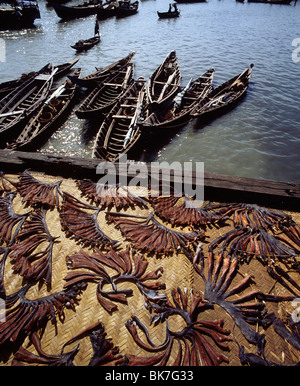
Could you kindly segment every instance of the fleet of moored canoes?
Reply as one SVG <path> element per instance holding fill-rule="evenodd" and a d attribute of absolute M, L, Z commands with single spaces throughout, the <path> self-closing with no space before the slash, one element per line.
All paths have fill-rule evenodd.
<path fill-rule="evenodd" d="M 25 150 L 39 148 L 68 115 L 75 99 L 78 103 L 75 109 L 75 116 L 80 119 L 93 119 L 98 124 L 92 156 L 103 159 L 113 161 L 134 148 L 138 148 L 139 142 L 144 135 L 166 132 L 183 126 L 196 117 L 203 123 L 205 118 L 213 118 L 234 107 L 246 93 L 252 74 L 253 64 L 218 87 L 213 88 L 214 68 L 209 69 L 195 80 L 191 79 L 186 86 L 181 86 L 181 73 L 176 53 L 173 49 L 153 72 L 147 81 L 143 78 L 134 79 L 134 52 L 115 62 L 102 68 L 97 68 L 95 72 L 80 78 L 81 68 L 76 68 L 68 75 L 68 79 L 58 86 L 52 87 L 54 77 L 60 76 L 71 70 L 78 60 L 63 64 L 56 67 L 50 63 L 38 71 L 21 77 L 1 85 L 2 95 L 0 102 L 0 148 L 7 148 Z M 87 95 L 80 100 L 76 99 L 79 93 L 82 97 L 84 91 Z M 75 92 L 80 88 L 82 92 Z"/>

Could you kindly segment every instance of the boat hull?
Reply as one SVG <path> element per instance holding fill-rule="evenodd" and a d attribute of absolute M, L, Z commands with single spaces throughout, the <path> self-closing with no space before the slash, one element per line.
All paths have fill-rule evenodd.
<path fill-rule="evenodd" d="M 82 6 L 72 7 L 68 7 L 61 4 L 51 3 L 56 13 L 60 18 L 65 20 L 79 18 L 89 16 L 95 14 L 97 14 L 101 6 L 97 5 Z"/>

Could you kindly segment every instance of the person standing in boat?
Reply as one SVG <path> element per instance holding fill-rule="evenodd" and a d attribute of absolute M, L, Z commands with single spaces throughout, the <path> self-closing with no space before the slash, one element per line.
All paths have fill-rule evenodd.
<path fill-rule="evenodd" d="M 95 25 L 94 32 L 94 36 L 100 36 L 99 28 L 99 24 L 96 16 Z"/>

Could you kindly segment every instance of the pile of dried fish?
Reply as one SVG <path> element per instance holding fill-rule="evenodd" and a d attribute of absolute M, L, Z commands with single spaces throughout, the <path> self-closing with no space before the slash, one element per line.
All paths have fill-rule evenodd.
<path fill-rule="evenodd" d="M 259 353 L 262 351 L 265 341 L 264 335 L 260 335 L 251 328 L 249 324 L 260 325 L 266 326 L 268 323 L 265 317 L 267 313 L 264 303 L 255 301 L 263 296 L 259 290 L 252 290 L 233 300 L 228 300 L 231 296 L 239 294 L 249 287 L 253 280 L 253 276 L 245 276 L 238 284 L 234 286 L 228 291 L 233 280 L 237 274 L 238 260 L 234 258 L 226 257 L 221 253 L 215 258 L 212 252 L 209 253 L 207 260 L 208 265 L 207 274 L 205 274 L 205 261 L 201 243 L 197 249 L 193 263 L 195 270 L 201 277 L 205 284 L 204 299 L 225 309 L 231 316 L 245 337 L 249 342 L 258 346 Z"/>
<path fill-rule="evenodd" d="M 52 208 L 58 204 L 58 191 L 62 180 L 54 183 L 48 183 L 42 182 L 38 180 L 31 175 L 28 170 L 26 170 L 19 175 L 19 180 L 17 183 L 9 182 L 16 187 L 19 194 L 21 195 L 23 204 L 25 202 L 31 205 L 47 205 Z"/>
<path fill-rule="evenodd" d="M 118 209 L 123 209 L 127 207 L 133 207 L 136 205 L 144 207 L 147 207 L 147 203 L 143 199 L 132 193 L 128 191 L 128 189 L 118 184 L 112 185 L 108 185 L 104 184 L 96 183 L 88 179 L 84 179 L 82 180 L 77 180 L 76 184 L 83 196 L 87 197 L 94 203 L 102 208 L 106 208 L 114 206 Z"/>
<path fill-rule="evenodd" d="M 114 346 L 111 339 L 107 338 L 103 323 L 98 322 L 94 325 L 90 326 L 86 329 L 66 342 L 63 346 L 61 353 L 57 355 L 49 355 L 42 350 L 41 341 L 37 333 L 35 332 L 30 335 L 30 341 L 34 346 L 37 352 L 37 355 L 32 353 L 21 346 L 14 356 L 14 359 L 12 363 L 13 366 L 21 366 L 26 365 L 23 363 L 36 364 L 44 364 L 50 366 L 74 366 L 74 359 L 80 350 L 80 343 L 70 352 L 63 353 L 64 348 L 68 345 L 82 339 L 86 336 L 89 336 L 93 349 L 93 355 L 89 362 L 88 366 L 115 366 L 123 363 L 124 359 L 118 347 Z"/>
<path fill-rule="evenodd" d="M 290 323 L 284 323 L 277 315 L 268 313 L 268 302 L 290 302 L 300 297 L 299 267 L 300 228 L 288 214 L 250 204 L 219 204 L 197 208 L 188 197 L 161 197 L 144 200 L 119 185 L 101 185 L 90 180 L 76 181 L 77 190 L 93 204 L 86 204 L 70 194 L 60 190 L 61 180 L 50 184 L 33 177 L 27 170 L 19 175 L 17 182 L 10 181 L 0 172 L 0 295 L 3 300 L 0 318 L 0 345 L 15 342 L 19 345 L 14 354 L 13 365 L 38 364 L 61 366 L 72 366 L 80 350 L 80 344 L 67 353 L 64 348 L 89 336 L 93 351 L 88 365 L 217 365 L 230 359 L 222 352 L 230 349 L 231 332 L 222 325 L 228 314 L 247 341 L 257 349 L 257 354 L 251 353 L 237 342 L 241 364 L 274 366 L 278 364 L 267 359 L 264 350 L 268 328 L 273 328 L 276 333 L 296 350 L 300 350 L 300 324 L 294 317 L 287 318 Z M 60 353 L 49 354 L 42 349 L 42 334 L 48 321 L 64 320 L 66 307 L 74 307 L 89 283 L 96 283 L 95 300 L 106 313 L 117 312 L 135 292 L 132 288 L 136 287 L 155 329 L 162 328 L 163 343 L 150 339 L 151 331 L 135 314 L 126 323 L 128 334 L 145 353 L 137 356 L 121 352 L 106 335 L 104 324 L 100 322 L 91 325 L 64 343 Z M 57 240 L 47 222 L 48 209 L 58 212 L 61 227 L 66 236 L 89 250 L 72 251 L 66 259 L 68 273 L 63 275 L 63 290 L 50 294 L 54 245 Z M 161 256 L 183 252 L 198 280 L 193 289 L 167 288 L 161 277 L 168 274 L 162 265 L 149 270 L 149 261 L 140 252 Z M 287 296 L 264 293 L 256 288 L 253 275 L 244 274 L 240 277 L 239 267 L 245 262 L 249 263 L 254 258 L 260 261 L 271 278 L 288 292 Z M 22 286 L 9 295 L 6 290 L 5 271 L 7 259 L 12 263 L 9 269 L 23 278 Z M 124 249 L 119 241 L 111 239 L 103 230 L 111 222 L 131 245 Z M 47 286 L 47 295 L 33 299 L 26 295 L 34 284 L 42 287 L 44 281 Z M 203 252 L 201 242 L 207 237 L 203 229 L 216 227 L 220 236 L 208 241 L 207 252 Z M 121 212 L 128 207 L 148 210 L 146 217 Z M 206 311 L 216 306 L 221 316 L 219 320 L 211 321 Z M 21 214 L 16 211 L 15 199 L 19 194 L 22 205 Z M 21 345 L 27 335 L 35 350 Z M 232 220 L 233 228 L 222 233 L 222 227 Z M 174 227 L 191 227 L 193 231 L 175 230 Z M 115 207 L 119 212 L 110 212 L 111 207 Z M 25 214 L 25 206 L 32 206 Z M 1 320 L 5 309 L 5 321 Z"/>
<path fill-rule="evenodd" d="M 69 237 L 74 239 L 85 246 L 93 247 L 94 246 L 98 247 L 102 245 L 112 245 L 117 247 L 120 244 L 115 240 L 113 240 L 102 231 L 97 220 L 97 217 L 101 209 L 84 203 L 64 191 L 63 196 L 63 201 L 59 209 L 62 229 L 66 234 Z M 93 214 L 89 214 L 87 210 L 93 210 Z"/>
<path fill-rule="evenodd" d="M 184 201 L 182 204 L 177 205 L 181 197 L 169 196 L 171 197 L 159 197 L 152 200 L 152 204 L 156 213 L 161 217 L 172 224 L 174 226 L 183 226 L 187 225 L 196 227 L 217 223 L 224 220 L 224 216 L 209 212 L 205 209 L 200 209 L 194 206 L 193 202 L 185 196 Z"/>
<path fill-rule="evenodd" d="M 47 284 L 51 284 L 52 260 L 52 254 L 54 242 L 57 238 L 52 236 L 49 231 L 46 222 L 46 209 L 42 210 L 44 211 L 32 212 L 15 239 L 15 244 L 10 247 L 11 252 L 10 257 L 14 264 L 12 268 L 22 276 L 28 279 L 39 280 L 44 279 Z M 43 243 L 46 243 L 46 247 L 42 250 L 36 251 Z"/>
<path fill-rule="evenodd" d="M 29 213 L 23 214 L 19 214 L 15 213 L 12 205 L 14 197 L 17 195 L 13 192 L 6 194 L 6 197 L 0 197 L 0 246 L 4 243 L 7 245 L 13 244 L 16 236 L 21 228 L 23 223 L 26 219 Z M 15 230 L 13 234 L 14 228 Z"/>
<path fill-rule="evenodd" d="M 127 302 L 127 297 L 132 295 L 133 291 L 129 289 L 118 290 L 117 284 L 121 282 L 130 282 L 135 284 L 146 299 L 159 300 L 166 298 L 164 294 L 159 294 L 157 290 L 166 288 L 164 284 L 156 280 L 162 275 L 164 269 L 160 268 L 154 271 L 146 273 L 148 262 L 142 257 L 136 254 L 131 254 L 129 247 L 126 250 L 118 253 L 112 248 L 106 255 L 97 249 L 91 256 L 83 250 L 71 256 L 67 257 L 67 266 L 71 269 L 83 269 L 85 270 L 71 272 L 65 278 L 66 282 L 65 287 L 69 287 L 82 282 L 94 282 L 98 283 L 96 296 L 103 308 L 109 312 L 115 311 L 119 308 L 114 302 Z M 115 275 L 110 275 L 104 266 L 109 267 L 115 271 Z M 108 291 L 103 288 L 105 284 L 109 284 L 113 290 Z"/>
<path fill-rule="evenodd" d="M 194 244 L 197 239 L 204 236 L 204 232 L 200 231 L 196 231 L 188 233 L 179 232 L 166 227 L 157 221 L 152 213 L 147 217 L 129 215 L 122 213 L 108 212 L 106 216 L 108 220 L 113 221 L 116 227 L 120 229 L 124 237 L 132 242 L 135 248 L 139 250 L 144 250 L 150 252 L 155 252 L 158 254 L 167 254 L 173 252 L 177 253 L 181 250 L 187 252 L 189 246 Z"/>
<path fill-rule="evenodd" d="M 45 325 L 50 318 L 54 325 L 57 317 L 63 319 L 64 315 L 64 307 L 72 307 L 76 302 L 84 286 L 80 284 L 71 287 L 66 290 L 37 299 L 31 300 L 25 296 L 31 285 L 26 285 L 16 292 L 6 297 L 5 302 L 6 316 L 5 321 L 1 323 L 0 338 L 0 345 L 7 341 L 14 342 L 21 336 L 32 331 L 36 331 Z"/>
<path fill-rule="evenodd" d="M 169 299 L 164 302 L 151 304 L 151 309 L 156 314 L 151 317 L 151 323 L 161 323 L 166 322 L 166 339 L 162 344 L 157 345 L 151 341 L 147 327 L 135 316 L 126 322 L 126 326 L 137 345 L 147 351 L 157 355 L 141 357 L 127 354 L 125 356 L 128 365 L 133 366 L 142 365 L 146 366 L 157 365 L 162 366 L 166 365 L 171 355 L 172 350 L 177 347 L 177 354 L 172 366 L 205 366 L 218 365 L 223 362 L 228 362 L 228 357 L 221 353 L 219 349 L 228 350 L 228 346 L 225 342 L 230 341 L 230 331 L 223 329 L 223 320 L 199 320 L 198 315 L 206 309 L 206 303 L 202 298 L 201 293 L 190 293 L 190 300 L 185 290 L 177 289 L 172 290 L 172 298 L 173 302 Z M 168 322 L 168 318 L 175 315 L 182 317 L 185 323 L 186 327 L 179 331 L 172 331 Z M 137 327 L 146 335 L 147 344 L 140 338 Z M 173 344 L 176 340 L 177 345 Z"/>

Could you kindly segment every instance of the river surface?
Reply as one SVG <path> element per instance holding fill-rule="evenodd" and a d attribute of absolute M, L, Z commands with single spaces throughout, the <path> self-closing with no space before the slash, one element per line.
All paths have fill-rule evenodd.
<path fill-rule="evenodd" d="M 93 72 L 95 68 L 107 65 L 135 50 L 135 77 L 142 76 L 147 79 L 171 50 L 176 50 L 182 74 L 182 85 L 186 84 L 191 77 L 196 78 L 212 66 L 216 69 L 214 85 L 218 85 L 254 63 L 252 78 L 246 97 L 234 110 L 204 125 L 196 119 L 179 131 L 163 139 L 159 131 L 154 138 L 155 147 L 146 145 L 139 158 L 145 161 L 202 161 L 206 172 L 267 179 L 290 181 L 300 183 L 300 118 L 300 32 L 299 28 L 300 14 L 300 4 L 287 6 L 247 3 L 238 3 L 233 0 L 210 0 L 206 3 L 178 4 L 181 14 L 178 19 L 159 20 L 155 11 L 167 11 L 169 0 L 141 0 L 139 10 L 136 15 L 121 19 L 111 18 L 100 22 L 101 42 L 87 53 L 76 54 L 70 45 L 80 39 L 91 37 L 94 32 L 94 16 L 62 22 L 51 7 L 46 6 L 45 0 L 39 0 L 41 19 L 35 20 L 35 28 L 11 31 L 0 31 L 1 42 L 5 42 L 5 61 L 0 61 L 0 82 L 14 78 L 25 72 L 37 70 L 50 61 L 57 64 L 73 60 L 77 55 L 83 76 Z M 67 122 L 56 131 L 40 151 L 62 155 L 90 157 L 94 138 L 98 124 L 88 125 L 86 121 L 80 120 L 72 113 Z"/>

